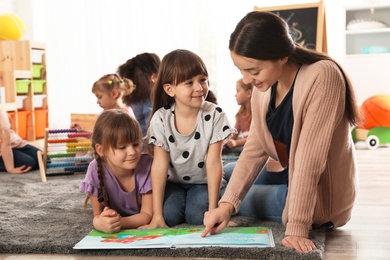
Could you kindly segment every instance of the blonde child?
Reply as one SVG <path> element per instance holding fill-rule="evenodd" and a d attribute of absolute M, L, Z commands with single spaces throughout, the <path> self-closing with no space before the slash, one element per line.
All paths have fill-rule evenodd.
<path fill-rule="evenodd" d="M 227 141 L 235 130 L 230 124 L 227 117 L 220 107 L 204 100 L 208 93 L 208 73 L 204 63 L 199 56 L 187 50 L 174 50 L 163 58 L 156 83 L 152 92 L 152 101 L 153 105 L 152 116 L 146 139 L 148 143 L 153 145 L 154 158 L 151 172 L 153 188 L 153 217 L 151 223 L 145 227 L 151 228 L 173 226 L 183 223 L 198 225 L 203 223 L 203 215 L 205 211 L 216 208 L 220 195 L 221 188 L 224 183 L 222 176 L 222 161 L 221 154 L 223 143 Z"/>
<path fill-rule="evenodd" d="M 106 74 L 94 83 L 92 87 L 92 93 L 96 96 L 97 100 L 97 104 L 104 110 L 117 108 L 126 111 L 131 117 L 135 118 L 134 112 L 130 106 L 124 104 L 123 97 L 128 96 L 133 92 L 136 86 L 134 84 L 131 79 L 122 78 L 116 74 Z M 76 123 L 72 123 L 70 128 L 77 128 L 81 130 L 81 126 Z"/>
<path fill-rule="evenodd" d="M 108 233 L 113 233 L 123 229 L 137 228 L 141 226 L 149 223 L 152 217 L 152 188 L 150 176 L 152 157 L 149 155 L 141 153 L 142 132 L 139 123 L 125 111 L 118 109 L 110 109 L 103 112 L 96 121 L 93 131 L 92 140 L 92 144 L 95 158 L 89 165 L 85 178 L 80 185 L 80 191 L 87 194 L 85 206 L 89 198 L 91 202 L 94 216 L 93 225 L 96 230 Z"/>
<path fill-rule="evenodd" d="M 242 78 L 236 82 L 236 94 L 235 96 L 237 103 L 240 107 L 235 117 L 236 121 L 235 126 L 237 133 L 233 134 L 233 135 L 226 144 L 223 151 L 225 153 L 240 153 L 247 139 L 251 122 L 252 115 L 251 112 L 251 98 L 252 94 L 253 86 L 252 84 L 245 84 Z"/>

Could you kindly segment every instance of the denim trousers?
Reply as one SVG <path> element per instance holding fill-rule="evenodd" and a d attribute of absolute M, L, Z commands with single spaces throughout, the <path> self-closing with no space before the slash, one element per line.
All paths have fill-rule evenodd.
<path fill-rule="evenodd" d="M 282 213 L 285 206 L 288 187 L 288 168 L 281 172 L 268 172 L 265 165 L 252 186 L 241 202 L 241 203 L 238 215 L 251 217 L 259 219 L 275 221 L 276 222 L 281 222 Z M 232 162 L 224 165 L 224 170 L 225 174 L 224 177 L 228 182 L 236 165 L 236 162 Z"/>
<path fill-rule="evenodd" d="M 208 188 L 207 184 L 185 184 L 175 183 L 167 181 L 164 200 L 163 213 L 166 224 L 170 227 L 184 223 L 195 225 L 199 225 L 203 224 L 204 214 L 208 209 L 209 205 L 208 200 Z M 221 191 L 224 186 L 225 185 L 221 185 Z"/>
<path fill-rule="evenodd" d="M 24 165 L 27 166 L 31 166 L 31 170 L 35 170 L 38 169 L 38 160 L 37 153 L 39 149 L 31 145 L 28 144 L 23 147 L 19 148 L 12 148 L 12 151 L 14 159 L 14 167 L 16 168 Z M 0 172 L 4 172 L 7 170 L 6 169 L 2 156 L 0 156 Z"/>

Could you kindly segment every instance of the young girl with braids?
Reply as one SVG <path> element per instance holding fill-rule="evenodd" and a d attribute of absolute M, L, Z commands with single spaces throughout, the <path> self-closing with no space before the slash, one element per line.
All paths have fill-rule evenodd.
<path fill-rule="evenodd" d="M 132 108 L 123 102 L 123 98 L 128 96 L 132 94 L 136 87 L 131 79 L 123 78 L 116 74 L 106 74 L 99 79 L 93 84 L 92 89 L 92 93 L 96 96 L 97 100 L 97 104 L 104 110 L 117 108 L 127 112 L 131 116 L 135 119 L 135 116 Z M 80 125 L 76 123 L 72 123 L 70 128 L 76 128 L 81 129 Z"/>
<path fill-rule="evenodd" d="M 112 233 L 117 232 L 122 229 L 127 229 L 136 228 L 149 223 L 152 217 L 152 187 L 150 173 L 153 158 L 149 155 L 141 153 L 142 132 L 139 123 L 125 111 L 118 109 L 110 109 L 104 111 L 98 118 L 93 129 L 92 144 L 95 159 L 90 163 L 85 177 L 80 186 L 80 192 L 87 194 L 84 207 L 90 199 L 94 215 L 93 224 L 95 229 L 106 233 Z"/>

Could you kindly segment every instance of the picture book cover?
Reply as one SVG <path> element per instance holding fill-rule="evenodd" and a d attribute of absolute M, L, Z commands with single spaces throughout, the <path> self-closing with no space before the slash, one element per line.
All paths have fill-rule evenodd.
<path fill-rule="evenodd" d="M 213 235 L 208 235 L 202 239 L 201 234 L 204 229 L 203 227 L 193 228 L 167 228 L 145 229 L 131 229 L 123 230 L 117 233 L 109 234 L 93 230 L 72 248 L 77 249 L 123 249 L 168 248 L 208 247 L 212 246 L 219 247 L 274 247 L 275 245 L 272 230 L 265 227 L 227 227 L 217 234 Z"/>

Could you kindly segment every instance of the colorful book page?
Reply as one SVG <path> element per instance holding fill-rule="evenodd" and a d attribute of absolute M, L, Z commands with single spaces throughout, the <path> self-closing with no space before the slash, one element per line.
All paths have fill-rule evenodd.
<path fill-rule="evenodd" d="M 214 235 L 208 235 L 202 239 L 200 235 L 205 228 L 183 228 L 179 229 L 177 233 L 173 242 L 172 247 L 180 248 L 181 247 L 203 247 L 207 246 L 230 247 L 275 247 L 274 242 L 271 230 L 265 227 L 229 227 Z"/>
<path fill-rule="evenodd" d="M 146 229 L 133 229 L 123 230 L 114 234 L 109 234 L 93 230 L 78 243 L 74 247 L 74 249 L 131 249 L 162 248 L 207 247 L 213 246 L 224 247 L 275 247 L 272 231 L 265 227 L 229 227 L 214 235 L 208 235 L 203 238 L 200 235 L 204 228 L 168 228 Z"/>

